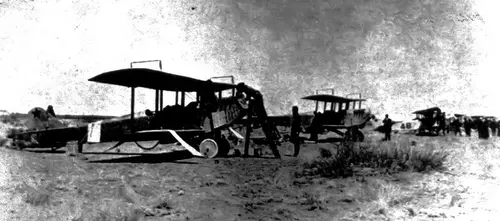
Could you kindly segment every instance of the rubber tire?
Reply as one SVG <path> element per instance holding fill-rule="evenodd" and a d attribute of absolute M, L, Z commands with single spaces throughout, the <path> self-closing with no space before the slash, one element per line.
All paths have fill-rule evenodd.
<path fill-rule="evenodd" d="M 200 143 L 199 147 L 199 151 L 207 158 L 216 158 L 219 153 L 219 146 L 215 140 L 211 139 L 205 139 Z"/>
<path fill-rule="evenodd" d="M 359 130 L 356 131 L 356 135 L 355 135 L 357 140 L 355 141 L 359 142 L 363 142 L 364 140 L 364 134 Z"/>
<path fill-rule="evenodd" d="M 360 130 L 356 130 L 354 133 L 354 136 L 351 136 L 352 132 L 353 133 L 352 129 L 348 129 L 347 133 L 346 134 L 345 140 L 355 142 L 363 142 L 364 140 L 364 135 Z"/>

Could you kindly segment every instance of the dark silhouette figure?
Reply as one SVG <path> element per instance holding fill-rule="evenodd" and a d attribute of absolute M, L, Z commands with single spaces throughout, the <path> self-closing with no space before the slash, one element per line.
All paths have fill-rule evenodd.
<path fill-rule="evenodd" d="M 497 123 L 497 136 L 499 136 L 500 138 L 500 120 L 498 120 Z"/>
<path fill-rule="evenodd" d="M 385 134 L 384 142 L 385 141 L 390 141 L 391 139 L 392 125 L 392 121 L 389 117 L 387 113 L 383 121 L 383 126 Z"/>
<path fill-rule="evenodd" d="M 496 131 L 498 126 L 496 121 L 494 120 L 490 120 L 489 125 L 489 126 L 491 129 L 491 137 L 497 136 L 496 135 Z"/>
<path fill-rule="evenodd" d="M 310 127 L 310 136 L 309 140 L 313 141 L 317 141 L 318 139 L 318 134 L 320 129 L 321 119 L 320 121 L 321 115 L 322 114 L 318 112 L 314 112 L 314 117 L 312 120 Z"/>
<path fill-rule="evenodd" d="M 298 112 L 298 108 L 297 106 L 293 106 L 292 109 L 292 115 L 291 134 L 291 139 L 294 145 L 294 157 L 297 157 L 300 151 L 300 140 L 299 136 L 301 131 L 301 118 Z"/>
<path fill-rule="evenodd" d="M 455 135 L 455 137 L 458 133 L 459 136 L 462 136 L 461 132 L 461 128 L 462 124 L 459 119 L 454 119 L 453 124 Z"/>
<path fill-rule="evenodd" d="M 464 122 L 464 127 L 466 135 L 466 136 L 470 137 L 471 135 L 471 130 L 473 126 L 473 123 L 471 119 L 470 118 L 466 118 Z"/>
<path fill-rule="evenodd" d="M 442 131 L 444 136 L 445 134 L 446 136 L 446 123 L 445 112 L 444 112 L 440 115 L 439 119 L 439 123 L 438 134 L 439 136 L 439 132 Z"/>
<path fill-rule="evenodd" d="M 56 117 L 56 115 L 54 109 L 52 105 L 48 105 L 47 109 L 47 113 L 50 115 L 52 115 L 55 119 Z"/>
<path fill-rule="evenodd" d="M 483 119 L 484 135 L 485 137 L 483 138 L 488 139 L 490 137 L 489 124 L 489 120 L 485 119 Z"/>
<path fill-rule="evenodd" d="M 483 118 L 478 123 L 478 137 L 481 139 L 488 139 L 489 137 L 489 130 L 487 121 Z"/>

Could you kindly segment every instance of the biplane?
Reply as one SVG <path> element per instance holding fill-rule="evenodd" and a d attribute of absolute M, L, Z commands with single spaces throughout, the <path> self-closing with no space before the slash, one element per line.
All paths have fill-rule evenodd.
<path fill-rule="evenodd" d="M 306 121 L 302 121 L 306 133 L 310 134 L 309 140 L 316 142 L 320 142 L 322 140 L 318 140 L 318 135 L 330 132 L 334 132 L 346 140 L 355 141 L 364 141 L 364 136 L 360 129 L 363 129 L 368 121 L 374 117 L 371 113 L 369 109 L 364 107 L 363 102 L 367 100 L 361 98 L 361 93 L 349 94 L 344 97 L 334 95 L 334 89 L 321 89 L 316 91 L 316 94 L 303 97 L 301 99 L 313 101 L 315 102 L 315 110 L 312 115 L 308 116 Z M 323 90 L 331 91 L 331 94 L 319 94 Z M 348 98 L 353 95 L 357 96 L 357 98 Z"/>
<path fill-rule="evenodd" d="M 179 143 L 195 156 L 213 158 L 227 155 L 231 146 L 222 132 L 226 129 L 240 138 L 244 138 L 230 127 L 234 121 L 242 118 L 248 114 L 249 106 L 259 107 L 257 115 L 266 118 L 265 110 L 261 99 L 255 99 L 256 91 L 242 83 L 235 85 L 232 76 L 227 77 L 233 81 L 229 83 L 214 82 L 210 80 L 205 81 L 161 71 L 161 60 L 154 60 L 159 62 L 160 70 L 156 70 L 145 68 L 133 68 L 133 64 L 138 62 L 132 62 L 130 68 L 102 73 L 88 80 L 93 82 L 127 87 L 131 89 L 130 118 L 117 118 L 103 120 L 91 123 L 85 126 L 54 128 L 36 128 L 32 131 L 15 134 L 14 137 L 18 139 L 36 138 L 38 145 L 43 146 L 65 146 L 68 141 L 78 141 L 77 152 L 83 153 L 83 144 L 90 144 L 108 142 L 118 142 L 104 152 L 107 152 L 127 142 L 134 142 L 140 149 L 151 150 L 160 144 Z M 145 116 L 136 117 L 135 106 L 135 88 L 143 88 L 155 90 L 155 111 L 145 110 Z M 175 93 L 175 104 L 163 107 L 164 92 Z M 155 145 L 149 146 L 141 145 L 138 141 L 156 141 Z M 192 95 L 195 99 L 187 104 L 187 95 Z M 272 147 L 275 157 L 280 157 L 277 149 Z"/>
<path fill-rule="evenodd" d="M 411 114 L 416 114 L 416 118 L 412 120 L 416 120 L 420 121 L 420 124 L 417 131 L 417 135 L 424 135 L 426 134 L 437 135 L 440 129 L 445 129 L 440 127 L 440 121 L 445 119 L 444 118 L 443 113 L 442 113 L 440 108 L 438 107 L 434 107 L 430 108 L 416 111 Z"/>

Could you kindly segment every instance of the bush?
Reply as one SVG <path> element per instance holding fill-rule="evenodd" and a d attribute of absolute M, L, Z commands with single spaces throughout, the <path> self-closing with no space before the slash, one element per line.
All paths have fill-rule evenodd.
<path fill-rule="evenodd" d="M 352 153 L 347 146 L 343 145 L 339 145 L 335 154 L 332 154 L 330 150 L 324 148 L 320 148 L 320 157 L 311 161 L 312 162 L 307 162 L 303 165 L 305 169 L 305 175 L 315 175 L 319 174 L 325 177 L 345 177 L 353 175 L 352 164 Z"/>
<path fill-rule="evenodd" d="M 23 126 L 22 122 L 21 124 L 21 119 L 16 115 L 18 114 L 8 114 L 10 115 L 5 115 L 0 117 L 1 119 L 0 123 L 1 121 L 3 124 L 7 124 L 15 126 Z"/>
<path fill-rule="evenodd" d="M 378 144 L 368 143 L 343 143 L 336 146 L 336 153 L 332 154 L 328 149 L 320 148 L 320 157 L 314 159 L 310 162 L 305 162 L 303 165 L 305 175 L 319 175 L 325 177 L 344 177 L 353 175 L 353 166 L 367 167 L 390 170 L 391 172 L 406 171 L 422 172 L 427 171 L 444 169 L 444 164 L 449 154 L 442 149 L 432 145 L 417 146 L 413 146 L 409 143 L 396 143 L 387 142 Z"/>

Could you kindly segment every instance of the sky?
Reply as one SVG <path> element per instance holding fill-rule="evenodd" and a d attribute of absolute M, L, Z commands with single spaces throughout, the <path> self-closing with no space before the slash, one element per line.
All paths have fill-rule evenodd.
<path fill-rule="evenodd" d="M 498 39 L 500 39 L 500 31 L 498 27 L 500 27 L 500 15 L 496 9 L 500 6 L 500 2 L 483 0 L 476 0 L 476 6 L 478 11 L 485 21 L 484 27 L 482 27 L 483 31 L 474 33 L 476 38 L 477 48 L 478 51 L 484 54 L 484 58 L 478 63 L 478 81 L 476 87 L 479 88 L 489 95 L 485 100 L 489 107 L 488 112 L 500 113 L 499 92 L 499 87 L 498 62 L 500 62 L 500 43 Z M 480 112 L 480 110 L 475 110 L 476 112 Z M 494 115 L 499 116 L 500 114 L 496 114 Z"/>
<path fill-rule="evenodd" d="M 50 103 L 54 106 L 57 113 L 78 114 L 122 115 L 128 113 L 130 91 L 125 88 L 96 84 L 86 80 L 103 72 L 129 67 L 131 61 L 162 59 L 164 71 L 205 80 L 213 76 L 236 75 L 238 81 L 244 81 L 259 89 L 258 80 L 247 78 L 245 74 L 232 71 L 225 66 L 227 62 L 217 55 L 220 45 L 213 41 L 213 37 L 222 34 L 220 28 L 213 24 L 219 21 L 207 22 L 208 15 L 220 13 L 211 1 L 170 0 L 166 1 L 125 1 L 90 0 L 84 1 L 7 1 L 0 6 L 0 74 L 1 78 L 0 97 L 0 108 L 13 112 L 27 113 L 33 107 L 47 107 Z M 475 68 L 476 76 L 473 87 L 477 89 L 479 99 L 488 105 L 477 110 L 473 107 L 467 111 L 500 115 L 500 105 L 498 101 L 496 69 L 500 56 L 499 30 L 500 22 L 499 14 L 495 10 L 500 2 L 485 0 L 476 0 L 476 8 L 486 22 L 474 31 L 475 50 L 483 56 Z M 137 110 L 154 107 L 153 91 L 139 90 L 136 104 Z M 258 33 L 251 33 L 252 37 L 269 34 L 264 30 Z M 150 63 L 146 67 L 157 68 L 157 63 Z M 256 49 L 247 52 L 259 55 L 260 51 Z M 225 4 L 222 0 L 217 3 Z"/>

